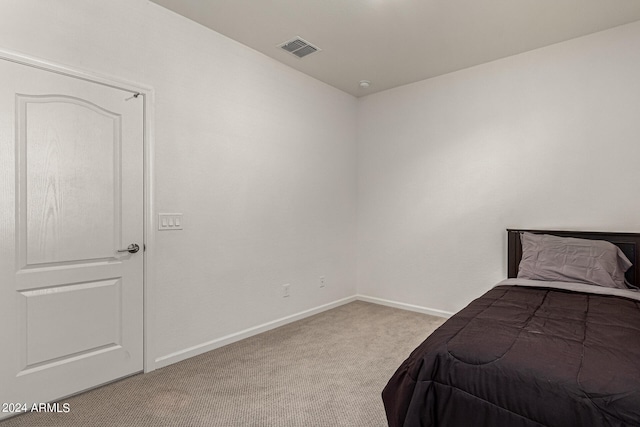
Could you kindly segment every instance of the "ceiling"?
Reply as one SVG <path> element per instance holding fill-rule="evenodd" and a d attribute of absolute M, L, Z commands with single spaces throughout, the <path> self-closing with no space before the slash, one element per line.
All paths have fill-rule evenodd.
<path fill-rule="evenodd" d="M 635 21 L 640 20 L 640 1 L 636 0 L 151 0 L 156 3 L 212 29 L 302 72 L 355 96 L 361 96 L 458 70 Z M 298 36 L 322 50 L 300 59 L 279 48 L 280 44 Z M 370 80 L 371 86 L 365 89 L 359 87 L 360 80 Z"/>

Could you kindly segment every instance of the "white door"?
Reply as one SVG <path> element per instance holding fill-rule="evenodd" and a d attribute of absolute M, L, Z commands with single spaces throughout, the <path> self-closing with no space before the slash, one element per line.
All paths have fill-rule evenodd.
<path fill-rule="evenodd" d="M 143 99 L 127 91 L 0 59 L 0 401 L 31 404 L 51 401 L 142 370 L 143 364 Z M 138 253 L 120 252 L 131 244 L 140 245 Z"/>

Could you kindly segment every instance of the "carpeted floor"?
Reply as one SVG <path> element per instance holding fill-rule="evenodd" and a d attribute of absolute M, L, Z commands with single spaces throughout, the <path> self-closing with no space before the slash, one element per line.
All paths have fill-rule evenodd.
<path fill-rule="evenodd" d="M 412 350 L 446 319 L 362 302 L 354 302 L 152 372 L 131 377 L 62 401 L 70 405 L 70 413 L 30 413 L 0 422 L 0 427 L 107 426 L 290 426 L 294 427 L 325 426 L 386 426 L 386 420 L 380 394 L 393 372 Z"/>

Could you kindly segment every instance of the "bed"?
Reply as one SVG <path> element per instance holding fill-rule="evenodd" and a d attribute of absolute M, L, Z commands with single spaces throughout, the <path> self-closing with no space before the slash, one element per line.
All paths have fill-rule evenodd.
<path fill-rule="evenodd" d="M 636 288 L 640 281 L 640 234 L 531 230 L 508 230 L 508 279 L 500 283 L 448 320 L 411 353 L 390 379 L 382 394 L 389 426 L 563 426 L 640 426 L 640 295 Z M 613 268 L 604 262 L 580 259 L 581 250 L 571 246 L 575 243 L 586 247 L 606 245 L 607 256 L 615 257 Z M 600 257 L 599 249 L 587 249 L 589 256 Z M 579 275 L 583 266 L 587 272 L 584 278 Z M 558 256 L 557 249 L 565 255 Z"/>

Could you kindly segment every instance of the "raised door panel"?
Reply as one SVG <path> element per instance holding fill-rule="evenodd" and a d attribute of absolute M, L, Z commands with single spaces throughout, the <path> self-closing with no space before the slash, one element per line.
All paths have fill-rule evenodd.
<path fill-rule="evenodd" d="M 90 260 L 113 258 L 115 248 L 120 245 L 120 207 L 121 203 L 120 174 L 121 117 L 82 99 L 59 96 L 31 96 L 19 95 L 17 113 L 20 187 L 19 185 L 20 214 L 18 219 L 20 268 L 45 264 L 79 262 Z"/>
<path fill-rule="evenodd" d="M 112 348 L 116 350 L 122 343 L 122 328 L 121 305 L 122 295 L 120 278 L 101 281 L 34 290 L 22 292 L 24 308 L 23 322 L 26 326 L 26 339 L 23 343 L 23 369 L 21 373 L 32 369 L 43 368 L 49 365 L 62 363 L 69 359 Z"/>

